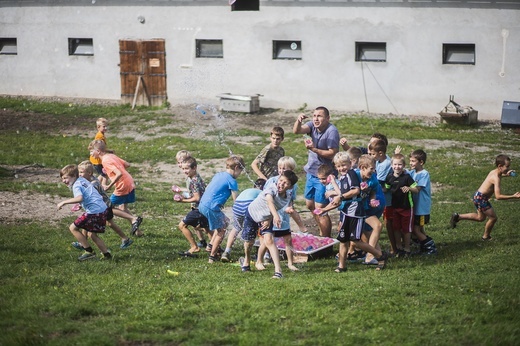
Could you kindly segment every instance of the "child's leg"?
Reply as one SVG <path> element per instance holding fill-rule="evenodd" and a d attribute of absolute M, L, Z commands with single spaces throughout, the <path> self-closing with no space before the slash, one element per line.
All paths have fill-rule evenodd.
<path fill-rule="evenodd" d="M 379 241 L 382 229 L 382 224 L 376 216 L 369 216 L 365 221 L 370 227 L 371 225 L 372 230 L 369 237 L 368 242 L 370 245 L 379 250 L 380 250 Z M 371 261 L 373 259 L 373 255 L 371 254 L 367 254 L 367 256 L 365 260 L 367 262 Z"/>
<path fill-rule="evenodd" d="M 341 242 L 339 248 L 339 259 L 338 268 L 341 269 L 346 269 L 345 264 L 349 243 L 347 242 L 345 243 Z"/>
<path fill-rule="evenodd" d="M 494 226 L 498 219 L 498 218 L 493 208 L 490 208 L 483 213 L 488 217 L 488 221 L 486 222 L 484 236 L 483 234 L 482 239 L 486 240 L 491 238 L 491 232 Z"/>
<path fill-rule="evenodd" d="M 264 270 L 266 269 L 263 263 L 263 259 L 267 249 L 266 246 L 264 238 L 264 236 L 261 236 L 259 237 L 260 245 L 257 252 L 257 259 L 255 265 L 255 266 L 257 270 Z"/>
<path fill-rule="evenodd" d="M 291 218 L 293 219 L 298 226 L 300 232 L 307 232 L 307 229 L 301 218 L 299 213 L 295 210 L 291 213 L 290 214 Z"/>
<path fill-rule="evenodd" d="M 108 225 L 115 231 L 122 240 L 124 240 L 128 239 L 128 238 L 119 226 L 115 223 L 113 219 L 109 220 L 107 220 Z"/>
<path fill-rule="evenodd" d="M 287 258 L 288 264 L 289 265 L 287 265 L 290 270 L 295 271 L 299 270 L 295 265 L 294 267 L 293 256 L 293 250 L 292 237 L 291 234 L 283 236 L 283 237 L 285 245 L 285 250 Z"/>
<path fill-rule="evenodd" d="M 251 256 L 251 252 L 253 244 L 253 242 L 251 241 L 244 241 L 244 261 L 242 264 L 243 267 L 248 267 L 250 266 Z"/>
<path fill-rule="evenodd" d="M 87 237 L 88 233 L 85 231 L 76 227 L 73 222 L 69 227 L 69 229 L 73 236 L 74 236 L 84 249 L 90 248 L 90 244 L 88 242 Z"/>
<path fill-rule="evenodd" d="M 212 246 L 210 256 L 211 257 L 215 258 L 219 250 L 220 246 L 225 234 L 225 229 L 218 229 L 214 231 L 213 237 L 211 242 Z"/>
<path fill-rule="evenodd" d="M 238 230 L 234 228 L 233 228 L 228 235 L 225 252 L 230 253 L 231 251 L 237 236 L 238 232 Z"/>
<path fill-rule="evenodd" d="M 181 221 L 178 226 L 180 230 L 188 241 L 190 245 L 190 250 L 189 248 L 188 252 L 193 253 L 199 252 L 200 250 L 195 241 L 191 232 L 188 227 L 184 222 L 185 221 Z"/>
<path fill-rule="evenodd" d="M 199 241 L 205 240 L 204 239 L 203 231 L 198 227 L 194 227 L 194 230 L 197 237 Z"/>
<path fill-rule="evenodd" d="M 403 232 L 404 246 L 404 250 L 406 253 L 410 253 L 411 252 L 410 248 L 411 238 L 411 233 L 409 232 L 405 232 L 404 234 Z"/>
<path fill-rule="evenodd" d="M 359 248 L 368 253 L 371 253 L 376 259 L 381 257 L 383 255 L 382 251 L 375 248 L 369 244 L 364 242 L 360 240 L 353 240 L 358 248 Z"/>
<path fill-rule="evenodd" d="M 275 274 L 278 273 L 282 273 L 280 261 L 279 254 L 278 250 L 274 241 L 274 238 L 272 233 L 266 232 L 268 233 L 264 233 L 264 242 L 271 255 L 275 269 Z"/>
<path fill-rule="evenodd" d="M 96 233 L 90 232 L 89 232 L 90 237 L 92 240 L 96 245 L 98 247 L 102 254 L 104 254 L 108 252 L 108 250 L 105 244 L 102 239 L 98 237 Z"/>

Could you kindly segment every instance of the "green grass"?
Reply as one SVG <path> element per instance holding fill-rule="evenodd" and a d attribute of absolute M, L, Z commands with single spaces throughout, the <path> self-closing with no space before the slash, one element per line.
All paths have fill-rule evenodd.
<path fill-rule="evenodd" d="M 447 230 L 447 223 L 452 212 L 468 212 L 474 209 L 469 199 L 493 165 L 493 158 L 501 152 L 513 157 L 513 167 L 520 171 L 520 137 L 511 131 L 487 124 L 474 127 L 437 124 L 428 126 L 398 118 L 369 118 L 358 115 L 335 115 L 332 123 L 355 144 L 364 144 L 373 131 L 388 134 L 392 147 L 399 144 L 405 153 L 421 146 L 428 154 L 427 164 L 435 189 L 431 222 L 426 229 L 440 247 L 438 256 L 392 259 L 382 273 L 358 264 L 349 265 L 348 273 L 334 274 L 335 260 L 327 258 L 305 263 L 297 274 L 284 270 L 284 280 L 271 280 L 272 270 L 244 274 L 233 264 L 208 264 L 205 254 L 196 259 L 181 259 L 175 254 L 186 248 L 186 242 L 177 228 L 179 216 L 186 212 L 185 206 L 172 203 L 167 183 L 140 182 L 133 210 L 146 217 L 142 227 L 146 234 L 125 251 L 118 248 L 119 238 L 110 230 L 102 237 L 113 250 L 114 260 L 77 263 L 79 252 L 69 245 L 73 240 L 68 229 L 72 216 L 56 223 L 31 219 L 29 208 L 25 220 L 0 222 L 0 345 L 326 345 L 516 345 L 520 336 L 520 264 L 519 205 L 517 201 L 492 201 L 499 218 L 493 234 L 495 241 L 482 243 L 483 224 L 461 222 L 455 230 Z M 137 142 L 122 137 L 117 127 L 151 128 L 150 123 L 167 124 L 172 115 L 160 110 L 140 109 L 134 113 L 127 107 L 74 106 L 0 98 L 0 108 L 47 113 L 61 119 L 76 117 L 87 135 L 70 137 L 57 133 L 1 131 L 0 165 L 30 165 L 36 163 L 56 169 L 70 163 L 78 163 L 85 158 L 85 147 L 93 135 L 92 124 L 101 113 L 111 120 L 110 143 L 122 157 L 133 163 L 154 162 L 173 163 L 177 148 L 189 148 L 201 160 L 225 157 L 228 149 L 217 142 L 182 138 L 179 130 L 161 130 L 164 135 Z M 69 197 L 70 191 L 56 182 L 38 183 L 16 182 L 11 171 L 1 168 L 0 173 L 0 191 L 41 193 Z M 262 133 L 249 130 L 224 133 L 225 144 L 251 161 L 265 143 L 246 145 L 227 140 L 232 136 L 266 136 Z M 287 133 L 283 147 L 302 167 L 306 158 L 300 137 Z M 503 193 L 520 191 L 520 178 L 503 179 Z M 250 185 L 246 177 L 240 177 L 239 185 L 242 189 Z M 179 276 L 167 275 L 168 268 L 179 272 Z M 128 229 L 128 223 L 118 219 L 117 223 Z M 387 237 L 383 235 L 382 246 L 388 247 Z M 139 179 L 140 172 L 135 168 L 131 173 Z"/>

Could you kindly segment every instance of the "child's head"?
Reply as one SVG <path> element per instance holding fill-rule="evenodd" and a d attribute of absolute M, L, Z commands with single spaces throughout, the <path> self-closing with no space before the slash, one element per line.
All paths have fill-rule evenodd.
<path fill-rule="evenodd" d="M 60 170 L 60 177 L 63 183 L 70 187 L 72 186 L 79 176 L 79 174 L 77 166 L 72 164 L 64 167 Z"/>
<path fill-rule="evenodd" d="M 362 154 L 362 152 L 360 148 L 358 147 L 350 147 L 348 151 L 347 149 L 347 153 L 349 154 L 351 161 L 351 166 L 353 169 L 358 167 L 359 165 L 358 161 Z"/>
<path fill-rule="evenodd" d="M 288 170 L 285 170 L 280 176 L 277 183 L 277 187 L 279 192 L 284 192 L 291 188 L 297 183 L 298 179 L 297 175 L 292 171 Z"/>
<path fill-rule="evenodd" d="M 90 151 L 90 155 L 95 158 L 98 158 L 100 153 L 105 153 L 106 151 L 106 145 L 104 141 L 100 140 L 94 140 L 89 144 L 88 148 Z"/>
<path fill-rule="evenodd" d="M 190 152 L 186 150 L 181 150 L 177 152 L 176 156 L 176 160 L 179 167 L 181 167 L 182 162 L 186 160 L 188 158 L 192 156 Z"/>
<path fill-rule="evenodd" d="M 362 179 L 368 179 L 372 176 L 375 171 L 375 167 L 376 163 L 374 158 L 368 154 L 364 155 L 363 155 L 359 158 L 358 167 L 360 170 L 361 175 Z"/>
<path fill-rule="evenodd" d="M 266 180 L 261 178 L 258 178 L 254 183 L 254 188 L 256 188 L 262 190 L 263 190 L 264 186 L 265 186 Z"/>
<path fill-rule="evenodd" d="M 333 159 L 334 164 L 339 174 L 344 175 L 350 168 L 351 170 L 351 157 L 348 152 L 344 151 L 339 151 L 341 152 L 336 153 Z"/>
<path fill-rule="evenodd" d="M 410 165 L 411 169 L 416 169 L 414 170 L 418 171 L 422 170 L 425 163 L 426 163 L 427 155 L 423 150 L 419 149 L 413 151 L 410 155 Z"/>
<path fill-rule="evenodd" d="M 324 164 L 323 164 L 319 166 L 317 172 L 317 176 L 320 181 L 323 185 L 327 185 L 328 183 L 327 181 L 330 175 L 333 174 L 333 170 L 331 166 Z"/>
<path fill-rule="evenodd" d="M 375 132 L 371 137 L 369 142 L 372 143 L 372 142 L 376 142 L 377 140 L 381 140 L 386 144 L 384 145 L 388 146 L 388 141 L 387 137 L 383 134 Z"/>
<path fill-rule="evenodd" d="M 377 160 L 381 160 L 381 159 L 386 157 L 387 145 L 384 140 L 378 139 L 368 144 L 368 153 Z"/>
<path fill-rule="evenodd" d="M 271 129 L 270 138 L 271 143 L 271 147 L 276 148 L 278 148 L 283 140 L 284 140 L 284 131 L 282 127 L 276 126 Z"/>
<path fill-rule="evenodd" d="M 232 174 L 234 178 L 237 178 L 242 172 L 245 168 L 245 163 L 243 157 L 238 155 L 232 155 L 226 159 L 226 170 L 228 170 L 232 171 L 231 175 Z"/>
<path fill-rule="evenodd" d="M 404 170 L 404 168 L 406 164 L 405 156 L 399 153 L 400 154 L 395 154 L 393 155 L 391 160 L 392 166 L 393 171 L 396 176 L 401 174 Z"/>
<path fill-rule="evenodd" d="M 92 164 L 89 160 L 85 160 L 78 165 L 78 175 L 90 181 L 94 173 L 94 168 Z"/>
<path fill-rule="evenodd" d="M 281 175 L 285 170 L 289 170 L 294 171 L 296 167 L 296 163 L 294 159 L 292 157 L 288 156 L 284 156 L 279 159 L 277 164 L 278 168 L 278 174 Z"/>
<path fill-rule="evenodd" d="M 506 174 L 509 171 L 511 160 L 507 155 L 501 155 L 503 154 L 499 155 L 498 155 L 495 160 L 495 166 L 499 169 L 502 174 Z"/>
<path fill-rule="evenodd" d="M 185 175 L 191 178 L 195 176 L 197 173 L 197 163 L 196 159 L 192 157 L 188 157 L 179 164 L 181 169 Z"/>
<path fill-rule="evenodd" d="M 96 122 L 96 126 L 98 131 L 104 133 L 105 133 L 108 127 L 108 123 L 107 119 L 103 118 L 98 118 Z"/>

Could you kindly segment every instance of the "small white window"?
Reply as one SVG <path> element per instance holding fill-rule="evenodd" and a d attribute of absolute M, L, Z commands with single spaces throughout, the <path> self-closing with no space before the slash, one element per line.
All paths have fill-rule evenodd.
<path fill-rule="evenodd" d="M 3 55 L 17 55 L 17 39 L 15 38 L 0 38 L 0 54 Z"/>
<path fill-rule="evenodd" d="M 273 59 L 281 59 L 302 60 L 302 48 L 301 41 L 273 41 Z"/>
<path fill-rule="evenodd" d="M 356 56 L 356 61 L 384 62 L 386 62 L 386 42 L 355 42 Z"/>
<path fill-rule="evenodd" d="M 68 39 L 69 49 L 69 55 L 92 56 L 94 55 L 93 40 L 94 39 L 88 38 L 70 38 Z"/>
<path fill-rule="evenodd" d="M 475 65 L 475 44 L 443 44 L 443 64 L 466 64 Z"/>
<path fill-rule="evenodd" d="M 223 40 L 196 40 L 196 58 L 223 58 Z"/>

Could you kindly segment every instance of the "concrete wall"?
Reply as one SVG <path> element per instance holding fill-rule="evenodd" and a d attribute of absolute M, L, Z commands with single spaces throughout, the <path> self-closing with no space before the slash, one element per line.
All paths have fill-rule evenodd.
<path fill-rule="evenodd" d="M 200 6 L 181 1 L 174 6 L 122 6 L 103 6 L 101 1 L 75 1 L 76 6 L 13 6 L 12 2 L 0 1 L 0 37 L 16 37 L 18 41 L 18 55 L 0 55 L 0 94 L 120 99 L 119 52 L 118 39 L 143 39 L 162 38 L 166 40 L 167 66 L 167 90 L 170 103 L 218 103 L 217 95 L 224 92 L 239 94 L 262 94 L 261 107 L 297 108 L 306 103 L 311 107 L 323 105 L 336 110 L 423 115 L 435 115 L 449 101 L 449 95 L 455 95 L 455 101 L 478 109 L 480 119 L 500 119 L 503 100 L 520 101 L 520 6 L 484 8 L 466 6 L 464 2 L 456 8 L 444 7 L 434 2 L 429 6 L 392 6 L 381 3 L 366 5 L 345 1 L 343 5 L 297 2 L 261 2 L 260 11 L 231 11 L 226 1 L 206 1 Z M 442 43 L 474 43 L 476 47 L 476 65 L 442 65 Z M 355 61 L 355 41 L 387 42 L 387 61 L 362 63 Z M 272 40 L 302 40 L 303 60 L 272 60 Z M 195 39 L 223 39 L 224 59 L 195 58 Z M 95 54 L 89 57 L 68 55 L 68 37 L 93 38 Z M 143 25 L 137 20 L 139 16 L 146 17 Z M 504 75 L 499 76 L 504 62 Z"/>

